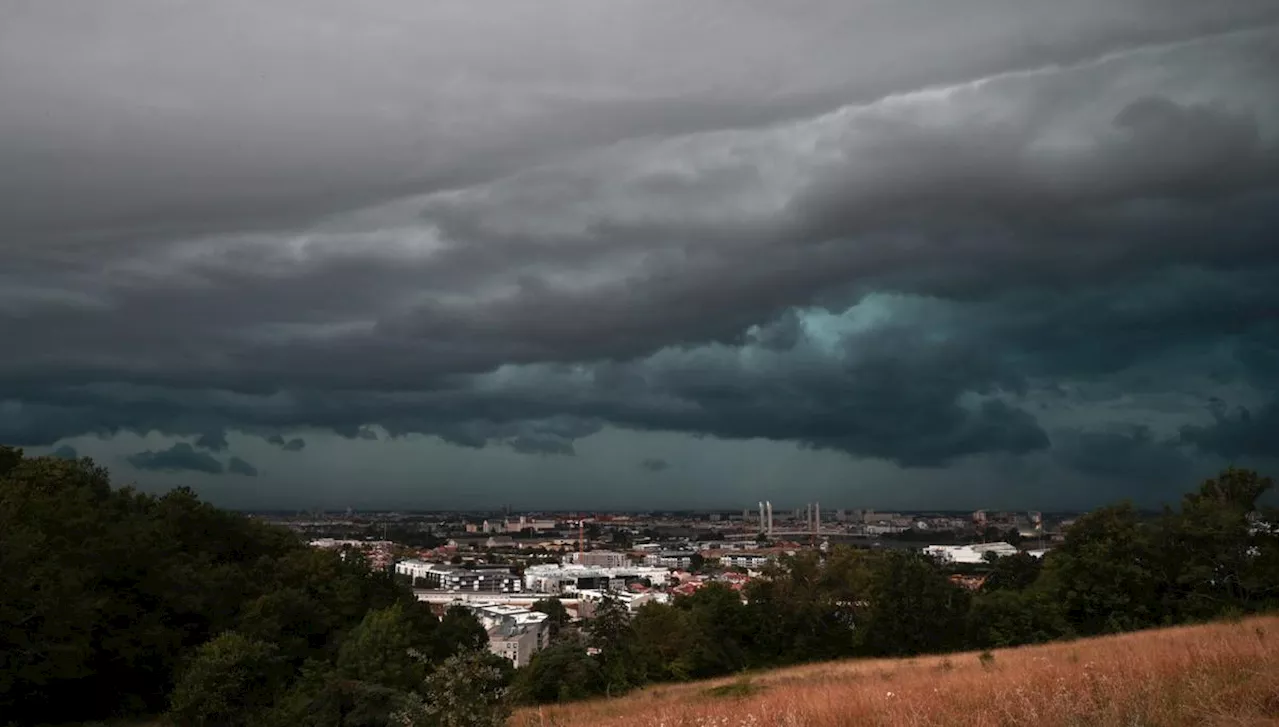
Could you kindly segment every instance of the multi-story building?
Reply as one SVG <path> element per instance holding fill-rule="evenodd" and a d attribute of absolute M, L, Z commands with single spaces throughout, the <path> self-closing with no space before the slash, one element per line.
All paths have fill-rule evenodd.
<path fill-rule="evenodd" d="M 620 589 L 632 583 L 665 583 L 669 573 L 666 568 L 637 566 L 630 565 L 617 568 L 571 564 L 558 565 L 536 565 L 527 567 L 524 574 L 526 591 L 555 594 L 597 589 Z"/>
<path fill-rule="evenodd" d="M 395 564 L 395 573 L 410 577 L 415 587 L 439 590 L 506 593 L 523 591 L 521 578 L 511 573 L 505 566 L 495 567 L 479 567 L 467 568 L 446 564 L 428 563 L 417 560 L 405 560 Z"/>
<path fill-rule="evenodd" d="M 769 562 L 771 558 L 768 554 L 748 552 L 727 552 L 720 555 L 719 560 L 720 565 L 727 567 L 734 567 L 750 569 L 756 569 L 762 567 Z"/>
<path fill-rule="evenodd" d="M 689 568 L 692 564 L 695 553 L 691 551 L 663 551 L 658 553 L 646 555 L 644 559 L 645 565 L 662 567 L 667 568 Z"/>
<path fill-rule="evenodd" d="M 530 610 L 519 606 L 490 604 L 475 604 L 466 606 L 486 630 L 489 638 L 489 648 L 492 653 L 507 659 L 517 668 L 527 665 L 536 652 L 546 647 L 550 640 L 550 629 L 547 614 Z"/>
<path fill-rule="evenodd" d="M 628 554 L 611 551 L 588 551 L 586 552 L 577 552 L 566 555 L 564 559 L 565 563 L 608 568 L 619 568 L 627 566 L 630 562 Z"/>

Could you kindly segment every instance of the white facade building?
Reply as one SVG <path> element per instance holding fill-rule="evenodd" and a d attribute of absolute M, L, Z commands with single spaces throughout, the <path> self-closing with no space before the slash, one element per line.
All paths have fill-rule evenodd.
<path fill-rule="evenodd" d="M 526 567 L 524 575 L 525 591 L 551 594 L 572 593 L 582 590 L 589 590 L 606 584 L 611 588 L 620 588 L 629 580 L 647 580 L 653 583 L 664 583 L 669 575 L 668 569 L 661 567 L 629 566 L 616 568 L 571 564 L 543 564 Z"/>
<path fill-rule="evenodd" d="M 484 604 L 467 604 L 469 609 L 485 629 L 489 637 L 489 648 L 491 652 L 508 660 L 517 668 L 527 665 L 536 652 L 546 647 L 550 640 L 550 627 L 547 614 L 512 605 Z"/>
<path fill-rule="evenodd" d="M 630 564 L 629 556 L 625 553 L 609 551 L 589 551 L 585 552 L 576 552 L 564 555 L 563 563 L 609 568 L 622 568 Z"/>
<path fill-rule="evenodd" d="M 394 570 L 395 574 L 408 576 L 415 586 L 446 591 L 464 591 L 515 593 L 522 591 L 522 580 L 505 569 L 499 568 L 469 569 L 447 564 L 430 563 L 415 559 L 409 559 L 395 563 Z"/>
<path fill-rule="evenodd" d="M 689 568 L 692 564 L 695 553 L 691 551 L 665 551 L 661 552 L 649 554 L 644 557 L 644 565 L 656 567 L 685 569 Z"/>
<path fill-rule="evenodd" d="M 719 558 L 720 565 L 727 567 L 733 567 L 751 569 L 756 569 L 762 567 L 771 560 L 771 556 L 761 553 L 739 552 L 728 552 L 722 554 Z"/>
<path fill-rule="evenodd" d="M 999 557 L 1004 557 L 1017 554 L 1018 550 L 1015 546 L 1002 542 L 961 545 L 933 545 L 927 546 L 923 549 L 925 554 L 939 559 L 945 562 L 961 564 L 980 564 L 986 562 L 986 558 L 989 553 Z"/>

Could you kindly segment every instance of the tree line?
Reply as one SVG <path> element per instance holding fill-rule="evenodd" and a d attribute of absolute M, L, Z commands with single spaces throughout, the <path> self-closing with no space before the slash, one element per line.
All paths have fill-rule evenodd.
<path fill-rule="evenodd" d="M 487 635 L 467 610 L 454 607 L 438 618 L 388 573 L 370 571 L 358 553 L 311 549 L 290 531 L 214 508 L 183 488 L 158 496 L 112 487 L 106 471 L 89 461 L 24 456 L 20 450 L 0 447 L 0 724 L 33 724 L 163 713 L 172 724 L 223 727 L 441 725 L 502 725 L 513 704 L 551 702 L 618 694 L 649 683 L 695 679 L 816 660 L 992 648 L 1273 610 L 1277 606 L 1275 509 L 1256 506 L 1272 482 L 1249 471 L 1228 470 L 1185 497 L 1179 508 L 1150 519 L 1124 503 L 1083 515 L 1043 560 L 1021 555 L 996 560 L 976 593 L 952 583 L 949 567 L 919 553 L 836 548 L 828 554 L 805 551 L 771 565 L 741 593 L 715 582 L 668 604 L 648 603 L 632 614 L 611 598 L 600 603 L 593 619 L 577 624 L 554 598 L 534 606 L 549 614 L 554 641 L 519 671 L 487 651 Z"/>
<path fill-rule="evenodd" d="M 21 450 L 0 446 L 0 724 L 45 724 L 162 714 L 173 724 L 218 727 L 383 727 L 387 725 L 502 725 L 508 710 L 509 663 L 488 653 L 486 632 L 467 609 L 454 607 L 438 618 L 387 573 L 371 572 L 358 552 L 312 549 L 290 531 L 212 507 L 181 487 L 158 497 L 111 486 L 107 472 L 90 461 L 24 456 Z"/>

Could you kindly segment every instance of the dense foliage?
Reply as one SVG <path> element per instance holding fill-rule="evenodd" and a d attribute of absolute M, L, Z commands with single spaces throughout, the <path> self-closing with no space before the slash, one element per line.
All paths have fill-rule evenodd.
<path fill-rule="evenodd" d="M 486 653 L 487 635 L 466 609 L 453 609 L 439 620 L 387 574 L 370 571 L 356 553 L 309 549 L 290 532 L 206 505 L 185 488 L 157 497 L 111 486 L 106 472 L 89 461 L 23 456 L 21 451 L 0 446 L 0 724 L 84 720 L 143 713 L 166 713 L 178 725 L 388 725 L 395 714 L 414 715 L 413 725 L 460 724 L 449 715 L 422 708 L 423 703 L 443 703 L 434 691 L 467 679 L 469 694 L 493 702 L 469 705 L 469 715 L 501 712 L 507 700 L 498 698 L 509 676 L 505 663 Z M 437 675 L 443 663 L 454 669 L 447 678 Z"/>

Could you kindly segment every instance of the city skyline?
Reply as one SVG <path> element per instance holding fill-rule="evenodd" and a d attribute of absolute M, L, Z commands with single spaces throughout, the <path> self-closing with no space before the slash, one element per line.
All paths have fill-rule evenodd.
<path fill-rule="evenodd" d="M 891 509 L 1086 509 L 1123 499 L 1158 508 L 1230 464 L 1277 475 L 1276 5 L 1255 0 L 1025 3 L 808 0 L 795 7 L 756 2 L 622 2 L 607 9 L 581 0 L 457 5 L 233 0 L 173 8 L 158 0 L 117 0 L 91 7 L 19 2 L 0 23 L 0 302 L 0 442 L 60 456 L 88 456 L 148 492 L 188 485 L 217 505 L 238 508 L 473 508 L 487 503 L 594 508 L 741 508 L 765 498 Z"/>

